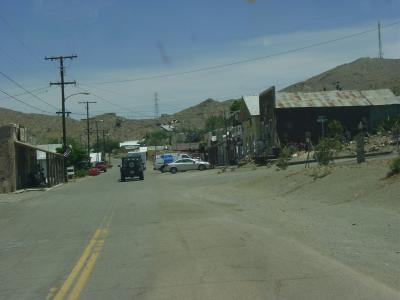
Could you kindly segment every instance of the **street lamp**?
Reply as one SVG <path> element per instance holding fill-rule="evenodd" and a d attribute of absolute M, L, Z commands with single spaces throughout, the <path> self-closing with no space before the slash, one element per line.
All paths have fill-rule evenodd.
<path fill-rule="evenodd" d="M 63 151 L 66 151 L 67 145 L 66 127 L 65 120 L 65 112 L 62 113 L 63 123 L 62 121 L 63 129 Z M 88 95 L 91 93 L 87 92 L 79 92 L 70 95 L 64 98 L 64 102 L 67 99 L 76 95 Z"/>
<path fill-rule="evenodd" d="M 80 92 L 72 94 L 66 97 L 64 97 L 64 89 L 62 89 L 62 132 L 63 136 L 62 141 L 62 146 L 64 153 L 67 151 L 67 141 L 66 128 L 65 113 L 66 115 L 65 108 L 65 103 L 66 99 L 70 98 L 70 97 L 81 94 L 88 95 L 90 94 L 87 92 Z M 68 181 L 67 174 L 66 166 L 65 161 L 66 161 L 66 157 L 64 155 L 64 181 L 66 182 Z"/>
<path fill-rule="evenodd" d="M 79 93 L 75 93 L 70 95 L 66 97 L 65 96 L 65 100 L 66 100 L 71 97 L 77 95 L 90 95 L 90 93 L 88 92 L 77 92 Z"/>

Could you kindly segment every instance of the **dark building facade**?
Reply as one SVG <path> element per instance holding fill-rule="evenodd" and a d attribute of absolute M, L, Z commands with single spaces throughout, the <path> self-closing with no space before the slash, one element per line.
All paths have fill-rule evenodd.
<path fill-rule="evenodd" d="M 400 114 L 400 97 L 396 97 L 390 90 L 386 89 L 380 90 L 358 91 L 353 90 L 345 91 L 328 91 L 308 93 L 297 93 L 275 92 L 272 87 L 260 94 L 260 113 L 261 127 L 263 131 L 262 138 L 270 148 L 281 143 L 292 142 L 305 142 L 306 131 L 310 133 L 313 140 L 318 140 L 321 136 L 325 125 L 332 120 L 338 120 L 350 134 L 357 132 L 359 123 L 362 122 L 365 129 L 370 130 L 377 127 L 383 120 Z M 317 122 L 322 119 L 325 122 Z"/>

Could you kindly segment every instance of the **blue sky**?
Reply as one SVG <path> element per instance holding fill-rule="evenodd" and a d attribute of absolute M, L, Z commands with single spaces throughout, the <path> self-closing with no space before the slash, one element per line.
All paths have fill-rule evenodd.
<path fill-rule="evenodd" d="M 221 100 L 261 91 L 272 85 L 282 88 L 340 64 L 365 56 L 375 57 L 377 53 L 377 32 L 372 32 L 361 36 L 331 44 L 269 59 L 209 71 L 158 79 L 109 84 L 92 84 L 98 82 L 120 80 L 178 72 L 271 54 L 315 43 L 374 28 L 379 19 L 385 26 L 400 19 L 400 0 L 311 1 L 211 0 L 191 1 L 175 0 L 117 1 L 95 0 L 88 1 L 34 0 L 1 0 L 0 5 L 0 70 L 10 76 L 29 89 L 45 88 L 49 81 L 58 79 L 57 63 L 42 60 L 44 56 L 78 54 L 78 59 L 67 63 L 67 79 L 79 81 L 80 86 L 104 98 L 107 102 L 93 96 L 71 98 L 67 108 L 75 112 L 83 112 L 83 108 L 76 103 L 85 99 L 99 101 L 92 110 L 97 113 L 114 111 L 129 117 L 153 116 L 153 93 L 158 92 L 160 100 L 160 112 L 167 113 L 196 104 L 209 97 Z M 398 58 L 400 51 L 400 24 L 383 30 L 385 58 Z M 53 87 L 38 91 L 41 98 L 59 107 L 59 88 Z M 32 111 L 32 109 L 0 95 L 0 106 L 22 111 Z M 0 89 L 17 96 L 23 91 L 0 76 Z M 29 95 L 20 95 L 20 99 L 47 110 L 55 110 Z M 82 91 L 76 87 L 68 86 L 67 93 Z"/>

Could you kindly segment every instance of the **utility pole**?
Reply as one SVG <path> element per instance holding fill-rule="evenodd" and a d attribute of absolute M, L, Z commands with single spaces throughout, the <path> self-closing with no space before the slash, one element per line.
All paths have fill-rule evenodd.
<path fill-rule="evenodd" d="M 382 23 L 378 22 L 378 40 L 379 46 L 378 44 L 379 49 L 378 56 L 380 59 L 383 59 L 383 48 L 381 34 L 381 24 Z"/>
<path fill-rule="evenodd" d="M 99 131 L 100 131 L 98 127 L 98 123 L 101 122 L 103 122 L 103 120 L 95 120 L 96 128 L 96 143 L 97 147 L 96 152 L 97 154 L 99 149 Z M 98 157 L 98 153 L 97 155 L 97 161 L 100 161 Z"/>
<path fill-rule="evenodd" d="M 71 112 L 69 111 L 65 111 L 65 113 L 68 119 L 70 116 Z M 63 114 L 61 113 L 63 112 L 59 111 L 55 113 L 58 115 Z"/>
<path fill-rule="evenodd" d="M 95 131 L 96 133 L 96 142 L 97 146 L 96 153 L 98 153 L 100 146 L 99 138 L 100 139 L 99 133 L 102 132 L 102 150 L 101 148 L 102 152 L 101 151 L 102 155 L 104 151 L 105 154 L 105 133 L 108 131 L 104 129 L 99 129 L 98 123 L 100 122 L 104 122 L 104 120 L 95 120 L 96 128 L 96 129 L 92 131 Z M 98 156 L 97 159 L 99 162 Z"/>
<path fill-rule="evenodd" d="M 229 141 L 227 123 L 226 113 L 224 109 L 222 113 L 223 115 L 224 125 L 225 143 L 225 149 L 223 157 L 224 163 L 224 165 L 227 165 L 228 160 L 229 156 Z"/>
<path fill-rule="evenodd" d="M 81 104 L 86 104 L 86 113 L 87 119 L 86 117 L 87 126 L 87 130 L 86 128 L 87 134 L 87 149 L 88 161 L 90 165 L 90 129 L 89 112 L 89 104 L 93 104 L 98 102 L 94 101 L 84 101 L 82 102 L 78 102 Z"/>
<path fill-rule="evenodd" d="M 96 152 L 98 152 L 99 148 L 98 150 L 99 146 L 99 135 L 98 122 L 99 121 L 95 120 L 96 128 L 96 141 L 97 147 Z"/>
<path fill-rule="evenodd" d="M 156 91 L 154 98 L 154 119 L 157 120 L 159 116 L 159 105 L 158 101 L 159 101 L 158 97 L 158 93 Z"/>
<path fill-rule="evenodd" d="M 107 131 L 108 130 L 103 129 L 101 130 L 102 132 L 102 136 L 103 142 L 102 140 L 103 144 L 103 149 L 102 149 L 104 153 L 105 156 L 106 152 L 106 148 L 105 139 L 105 135 Z"/>
<path fill-rule="evenodd" d="M 52 60 L 50 61 L 58 60 L 60 63 L 60 82 L 50 82 L 50 86 L 55 85 L 59 85 L 61 86 L 61 90 L 62 118 L 62 125 L 63 141 L 62 145 L 63 149 L 63 152 L 65 152 L 67 148 L 66 124 L 65 115 L 66 115 L 65 108 L 65 97 L 64 86 L 69 84 L 73 84 L 76 85 L 76 81 L 66 82 L 64 80 L 64 59 L 71 59 L 77 58 L 77 55 L 72 55 L 70 56 L 59 56 L 45 57 L 45 60 Z M 64 181 L 66 182 L 68 181 L 66 167 L 66 158 L 64 155 Z"/>

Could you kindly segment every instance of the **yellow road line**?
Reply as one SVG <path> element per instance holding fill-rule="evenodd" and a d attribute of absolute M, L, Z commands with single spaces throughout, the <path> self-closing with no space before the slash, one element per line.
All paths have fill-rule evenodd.
<path fill-rule="evenodd" d="M 84 264 L 91 253 L 93 248 L 96 243 L 99 236 L 102 232 L 102 230 L 98 228 L 88 244 L 83 253 L 76 264 L 71 272 L 58 292 L 55 296 L 53 300 L 62 300 L 68 291 L 79 273 L 84 265 Z"/>
<path fill-rule="evenodd" d="M 91 256 L 88 261 L 85 267 L 82 271 L 80 276 L 75 285 L 68 298 L 66 299 L 71 300 L 77 300 L 86 283 L 93 268 L 102 248 L 104 244 L 104 240 L 100 240 L 96 246 L 96 248 Z"/>

